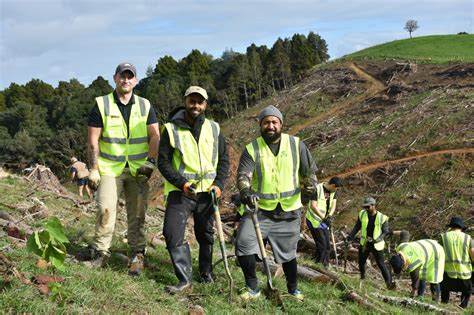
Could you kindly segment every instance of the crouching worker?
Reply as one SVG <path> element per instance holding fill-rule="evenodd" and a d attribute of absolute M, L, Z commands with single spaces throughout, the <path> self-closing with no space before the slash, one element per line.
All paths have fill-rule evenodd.
<path fill-rule="evenodd" d="M 434 240 L 426 239 L 410 242 L 403 242 L 396 247 L 397 254 L 392 256 L 390 260 L 391 265 L 395 274 L 399 275 L 403 271 L 407 271 L 410 273 L 412 290 L 410 296 L 415 298 L 416 295 L 423 297 L 426 286 L 426 282 L 430 283 L 430 287 L 432 294 L 432 298 L 435 302 L 440 300 L 440 284 L 443 279 L 443 274 L 445 263 L 445 254 L 442 246 Z"/>
<path fill-rule="evenodd" d="M 445 251 L 446 256 L 444 274 L 443 280 L 441 284 L 441 300 L 444 304 L 449 302 L 449 296 L 451 291 L 462 292 L 460 308 L 466 308 L 471 296 L 471 285 L 472 263 L 474 256 L 474 243 L 470 235 L 463 232 L 466 228 L 462 219 L 458 217 L 453 217 L 448 225 L 448 232 L 441 234 L 441 243 Z"/>
<path fill-rule="evenodd" d="M 237 174 L 237 183 L 241 196 L 242 208 L 255 208 L 254 199 L 259 198 L 257 214 L 262 235 L 271 245 L 276 263 L 282 264 L 283 270 L 286 277 L 288 293 L 302 302 L 305 296 L 298 290 L 297 281 L 297 268 L 296 251 L 299 238 L 302 207 L 300 181 L 304 183 L 303 187 L 309 194 L 313 193 L 318 182 L 315 173 L 317 168 L 306 145 L 297 138 L 281 132 L 283 121 L 283 117 L 280 111 L 274 106 L 268 106 L 259 114 L 260 130 L 261 136 L 246 146 L 241 156 Z M 244 275 L 246 286 L 242 291 L 240 297 L 245 300 L 258 298 L 260 294 L 256 272 L 256 257 L 261 256 L 252 219 L 248 212 L 244 212 L 239 225 L 236 240 L 236 255 Z"/>
<path fill-rule="evenodd" d="M 385 246 L 384 237 L 389 232 L 388 217 L 376 210 L 376 200 L 371 197 L 365 197 L 363 204 L 363 209 L 359 213 L 357 222 L 348 237 L 349 239 L 353 239 L 359 230 L 361 230 L 361 235 L 359 249 L 359 262 L 360 278 L 364 280 L 366 271 L 366 264 L 369 254 L 372 253 L 376 261 L 377 265 L 381 271 L 388 289 L 394 289 L 390 273 L 386 265 L 385 266 L 383 251 Z"/>

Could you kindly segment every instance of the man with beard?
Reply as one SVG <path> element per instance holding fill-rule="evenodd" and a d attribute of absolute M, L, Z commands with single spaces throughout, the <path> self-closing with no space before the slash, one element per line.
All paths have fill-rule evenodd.
<path fill-rule="evenodd" d="M 176 285 L 167 286 L 166 290 L 172 294 L 190 290 L 192 281 L 192 265 L 189 245 L 184 239 L 187 219 L 192 212 L 194 220 L 194 232 L 199 245 L 199 281 L 206 283 L 213 282 L 212 269 L 212 255 L 214 239 L 213 220 L 213 206 L 210 192 L 214 189 L 217 199 L 221 196 L 228 173 L 229 161 L 225 141 L 219 126 L 216 122 L 206 119 L 204 113 L 207 106 L 208 95 L 205 89 L 198 86 L 190 86 L 185 93 L 184 107 L 178 108 L 170 114 L 170 122 L 166 123 L 163 131 L 159 149 L 158 167 L 165 179 L 165 190 L 166 206 L 163 231 L 166 243 L 178 281 Z"/>
<path fill-rule="evenodd" d="M 301 183 L 308 194 L 314 193 L 317 183 L 315 172 L 317 168 L 306 145 L 298 138 L 281 132 L 283 121 L 283 117 L 280 111 L 274 106 L 268 106 L 259 114 L 260 130 L 261 136 L 246 146 L 241 156 L 237 174 L 237 183 L 244 209 L 237 234 L 236 241 L 236 255 L 244 275 L 246 286 L 241 292 L 240 297 L 245 300 L 258 298 L 260 294 L 256 272 L 256 260 L 260 253 L 250 212 L 254 209 L 254 203 L 257 198 L 259 209 L 257 214 L 263 238 L 271 244 L 276 263 L 282 264 L 286 278 L 288 292 L 300 301 L 304 299 L 303 294 L 297 289 L 297 269 L 296 250 L 299 237 L 301 216 Z"/>

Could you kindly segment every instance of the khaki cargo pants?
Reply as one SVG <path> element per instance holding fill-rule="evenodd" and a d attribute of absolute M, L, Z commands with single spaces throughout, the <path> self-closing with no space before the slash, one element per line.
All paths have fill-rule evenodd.
<path fill-rule="evenodd" d="M 132 254 L 141 251 L 145 250 L 146 244 L 144 222 L 145 224 L 145 213 L 147 208 L 148 194 L 149 186 L 147 182 L 139 182 L 136 177 L 132 176 L 127 167 L 119 177 L 115 177 L 102 175 L 99 187 L 97 193 L 98 210 L 95 230 L 94 243 L 98 250 L 108 253 L 112 240 L 115 224 L 118 199 L 123 191 L 125 196 L 128 228 L 127 233 L 127 238 Z"/>

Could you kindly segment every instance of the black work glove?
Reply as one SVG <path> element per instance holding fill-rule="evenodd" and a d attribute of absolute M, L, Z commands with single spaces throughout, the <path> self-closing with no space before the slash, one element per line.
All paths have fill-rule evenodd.
<path fill-rule="evenodd" d="M 255 208 L 255 201 L 260 199 L 259 198 L 258 195 L 249 188 L 245 188 L 240 191 L 241 204 L 242 203 L 250 207 Z"/>
<path fill-rule="evenodd" d="M 150 159 L 150 158 L 146 160 L 145 163 L 140 166 L 137 171 L 137 175 L 140 176 L 144 176 L 148 179 L 150 178 L 156 167 L 154 163 L 154 159 Z"/>
<path fill-rule="evenodd" d="M 325 218 L 322 221 L 322 223 L 325 223 L 328 227 L 329 228 L 333 227 L 332 226 L 333 219 L 332 216 L 329 216 Z"/>

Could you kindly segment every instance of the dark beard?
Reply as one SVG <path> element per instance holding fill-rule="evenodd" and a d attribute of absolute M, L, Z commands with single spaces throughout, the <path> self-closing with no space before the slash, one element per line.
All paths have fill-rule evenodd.
<path fill-rule="evenodd" d="M 272 135 L 270 135 L 265 132 L 261 132 L 261 135 L 265 141 L 265 142 L 269 143 L 273 143 L 277 141 L 281 136 L 281 132 L 276 132 Z"/>

